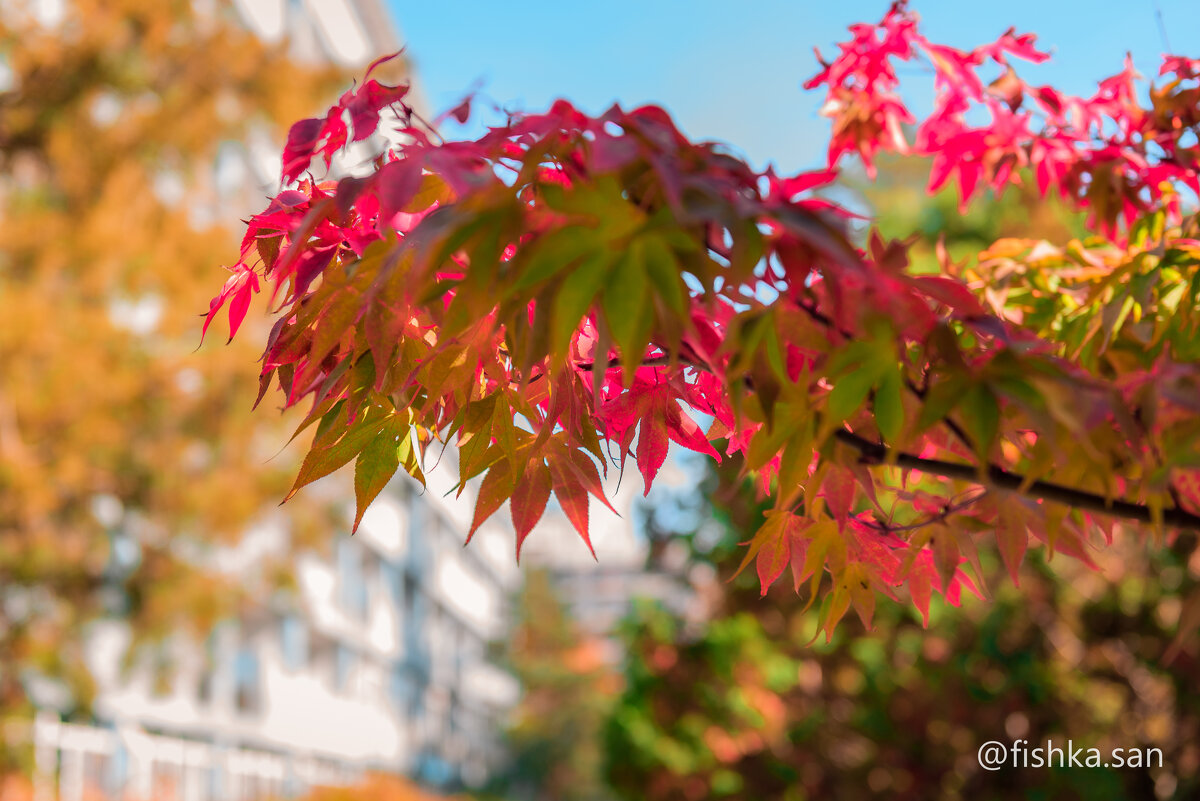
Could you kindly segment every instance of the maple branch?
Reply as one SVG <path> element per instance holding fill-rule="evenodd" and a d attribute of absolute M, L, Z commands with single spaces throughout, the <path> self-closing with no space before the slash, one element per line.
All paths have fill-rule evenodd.
<path fill-rule="evenodd" d="M 989 485 L 1028 496 L 1056 502 L 1072 507 L 1145 523 L 1154 523 L 1154 516 L 1148 506 L 1127 501 L 1106 498 L 1102 495 L 1043 480 L 1034 480 L 1022 491 L 1028 477 L 989 463 L 985 468 L 986 480 L 981 480 L 980 466 L 916 456 L 872 441 L 842 428 L 833 434 L 838 440 L 859 452 L 860 462 L 867 465 L 889 463 L 934 475 Z M 1200 515 L 1191 514 L 1177 504 L 1174 508 L 1161 510 L 1162 523 L 1173 527 L 1200 531 Z M 710 369 L 692 360 L 680 360 L 698 369 Z M 925 393 L 906 379 L 911 389 L 923 398 Z M 593 365 L 579 364 L 580 368 L 591 369 Z M 948 420 L 951 431 L 959 428 Z M 817 315 L 824 317 L 821 312 L 811 309 Z M 977 501 L 982 494 L 969 502 Z"/>
<path fill-rule="evenodd" d="M 814 305 L 797 301 L 796 305 L 812 319 L 819 324 L 831 329 L 847 339 L 853 339 L 853 332 L 848 331 L 836 325 L 830 317 L 817 309 Z M 940 420 L 968 450 L 975 450 L 972 438 L 963 428 L 947 415 Z M 925 401 L 928 391 L 925 386 L 919 386 L 906 375 L 902 375 L 903 385 L 921 401 Z M 870 391 L 870 399 L 874 402 L 874 390 Z M 926 384 L 928 379 L 926 375 Z"/>
<path fill-rule="evenodd" d="M 1027 495 L 1063 503 L 1069 506 L 1148 523 L 1154 522 L 1149 506 L 1119 500 L 1110 501 L 1101 495 L 1037 479 L 1023 493 Z M 980 481 L 980 472 L 978 466 L 920 457 L 901 452 L 895 454 L 895 464 L 932 474 L 972 481 Z M 892 451 L 885 446 L 870 441 L 843 429 L 834 434 L 843 442 L 859 451 L 865 463 L 883 463 Z M 1200 531 L 1200 516 L 1191 514 L 1181 507 L 1179 494 L 1172 484 L 1167 487 L 1175 508 L 1163 510 L 1162 519 L 1165 524 Z M 990 463 L 986 466 L 987 480 L 999 488 L 1018 491 L 1027 478 Z M 797 306 L 814 321 L 851 340 L 853 333 L 843 329 L 812 304 L 797 302 Z M 972 440 L 962 427 L 947 416 L 941 421 L 964 445 L 973 450 Z M 905 387 L 923 402 L 928 391 L 904 375 L 903 380 Z"/>
<path fill-rule="evenodd" d="M 983 491 L 957 503 L 946 503 L 940 512 L 925 519 L 911 524 L 897 526 L 878 521 L 862 520 L 865 525 L 886 533 L 908 532 L 930 525 L 943 522 L 951 515 L 960 511 L 976 503 L 988 495 L 989 491 L 986 487 Z"/>
<path fill-rule="evenodd" d="M 867 465 L 888 463 L 934 475 L 978 483 L 984 483 L 1006 490 L 1098 513 L 1145 523 L 1154 523 L 1154 516 L 1149 506 L 1121 500 L 1110 500 L 1101 495 L 1042 480 L 1034 480 L 1023 492 L 1021 488 L 1026 482 L 1026 477 L 994 465 L 987 465 L 983 477 L 978 466 L 916 456 L 876 443 L 844 429 L 834 433 L 836 439 L 860 452 L 860 462 Z M 1176 506 L 1161 512 L 1162 522 L 1172 527 L 1200 531 L 1200 517 Z"/>

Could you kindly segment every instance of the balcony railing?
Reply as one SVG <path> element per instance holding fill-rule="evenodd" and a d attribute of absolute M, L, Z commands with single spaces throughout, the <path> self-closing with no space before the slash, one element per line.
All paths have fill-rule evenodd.
<path fill-rule="evenodd" d="M 51 714 L 41 714 L 34 723 L 33 732 L 36 760 L 36 801 L 261 801 L 298 796 L 314 786 L 342 786 L 357 783 L 368 768 L 310 754 L 282 754 L 148 733 L 134 728 L 110 728 L 64 723 Z"/>

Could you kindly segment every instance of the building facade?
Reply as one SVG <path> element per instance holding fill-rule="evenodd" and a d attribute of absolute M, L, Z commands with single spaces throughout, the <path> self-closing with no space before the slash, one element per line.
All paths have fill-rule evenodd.
<path fill-rule="evenodd" d="M 265 516 L 235 545 L 206 556 L 213 569 L 237 581 L 250 581 L 271 560 L 294 565 L 294 587 L 219 624 L 205 643 L 179 637 L 162 647 L 157 661 L 139 658 L 127 664 L 131 633 L 118 617 L 95 625 L 89 637 L 88 666 L 96 682 L 95 726 L 62 722 L 49 702 L 32 729 L 41 797 L 77 801 L 91 797 L 164 801 L 242 801 L 298 795 L 313 785 L 350 783 L 369 770 L 405 774 L 438 786 L 480 782 L 497 760 L 501 716 L 519 692 L 513 680 L 489 659 L 489 643 L 505 635 L 509 599 L 519 577 L 511 555 L 512 534 L 500 520 L 478 532 L 470 549 L 463 549 L 470 503 L 443 500 L 441 489 L 424 490 L 406 477 L 398 477 L 370 507 L 356 536 L 350 536 L 353 490 L 338 476 L 325 480 L 331 505 L 341 504 L 341 523 L 330 526 L 322 546 L 303 551 L 283 517 Z M 399 50 L 399 36 L 379 0 L 193 0 L 198 15 L 233 15 L 267 42 L 285 42 L 293 58 L 357 70 L 377 56 Z M 210 176 L 214 209 L 232 219 L 231 208 L 250 210 L 277 187 L 281 143 L 264 136 L 223 147 Z M 43 25 L 53 26 L 69 0 L 30 0 Z"/>
<path fill-rule="evenodd" d="M 356 536 L 333 531 L 331 552 L 306 551 L 297 562 L 295 589 L 218 626 L 205 644 L 182 639 L 170 644 L 171 675 L 164 685 L 150 664 L 122 665 L 129 633 L 118 620 L 97 626 L 91 639 L 89 667 L 100 689 L 92 708 L 100 726 L 67 725 L 46 714 L 34 726 L 38 765 L 47 797 L 76 801 L 91 792 L 110 798 L 192 801 L 235 801 L 296 795 L 316 784 L 348 784 L 369 771 L 401 773 L 436 786 L 479 783 L 500 759 L 498 736 L 506 709 L 518 698 L 515 682 L 489 659 L 489 645 L 507 631 L 508 601 L 518 577 L 508 550 L 512 534 L 499 525 L 479 531 L 470 548 L 462 548 L 464 526 L 453 511 L 403 477 L 394 482 L 368 511 Z M 217 568 L 230 576 L 249 575 L 259 561 L 292 548 L 285 524 L 269 520 L 253 528 L 239 544 L 222 554 Z"/>

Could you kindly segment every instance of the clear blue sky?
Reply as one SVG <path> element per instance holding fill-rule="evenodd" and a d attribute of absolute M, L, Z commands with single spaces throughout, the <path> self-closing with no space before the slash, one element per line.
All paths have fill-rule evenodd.
<path fill-rule="evenodd" d="M 724 0 L 608 0 L 604 3 L 487 1 L 420 3 L 386 0 L 416 66 L 421 91 L 434 111 L 446 110 L 474 86 L 502 105 L 529 110 L 543 109 L 556 97 L 566 97 L 593 114 L 617 101 L 628 107 L 652 101 L 665 107 L 691 137 L 725 141 L 760 167 L 771 161 L 786 171 L 819 165 L 827 129 L 816 113 L 820 96 L 800 90 L 800 83 L 815 71 L 813 45 L 830 54 L 850 23 L 878 21 L 887 2 L 839 1 Z M 914 1 L 930 39 L 965 48 L 993 39 L 1011 25 L 1038 34 L 1040 46 L 1055 53 L 1050 64 L 1019 70 L 1028 81 L 1054 84 L 1074 94 L 1090 93 L 1096 80 L 1119 71 L 1126 50 L 1146 77 L 1156 74 L 1163 47 L 1154 0 L 1011 0 L 981 3 L 945 0 Z M 1171 48 L 1175 52 L 1200 58 L 1200 1 L 1158 0 Z M 920 87 L 931 83 L 926 75 L 907 75 Z"/>

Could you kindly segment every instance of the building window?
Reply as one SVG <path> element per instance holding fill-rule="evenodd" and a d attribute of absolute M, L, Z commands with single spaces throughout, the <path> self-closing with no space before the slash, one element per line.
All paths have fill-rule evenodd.
<path fill-rule="evenodd" d="M 346 537 L 338 541 L 337 562 L 340 604 L 345 612 L 360 620 L 366 620 L 368 598 L 363 565 L 363 556 L 360 548 Z"/>
<path fill-rule="evenodd" d="M 281 622 L 281 647 L 284 664 L 287 669 L 293 671 L 299 671 L 306 667 L 309 661 L 309 639 L 307 625 L 298 615 L 287 615 Z"/>
<path fill-rule="evenodd" d="M 397 610 L 401 610 L 403 603 L 403 581 L 399 567 L 386 560 L 380 560 L 379 564 L 380 582 L 388 596 L 389 600 Z"/>
<path fill-rule="evenodd" d="M 261 684 L 260 665 L 258 656 L 248 643 L 244 643 L 239 647 L 234 660 L 234 677 L 235 699 L 236 708 L 242 712 L 255 712 L 261 708 Z"/>
<path fill-rule="evenodd" d="M 417 699 L 417 688 L 415 678 L 411 671 L 400 665 L 393 665 L 390 686 L 390 695 L 393 703 L 398 711 L 404 715 L 412 715 L 415 711 Z"/>
<path fill-rule="evenodd" d="M 416 597 L 416 586 L 415 579 L 410 575 L 405 575 L 403 582 L 403 614 L 406 619 L 411 619 L 415 615 Z"/>
<path fill-rule="evenodd" d="M 334 681 L 337 691 L 345 691 L 349 688 L 355 670 L 357 666 L 357 656 L 353 650 L 343 644 L 338 643 L 335 648 Z"/>
<path fill-rule="evenodd" d="M 203 659 L 197 690 L 197 699 L 202 704 L 209 704 L 213 698 L 213 694 L 217 661 L 217 638 L 216 631 L 211 631 L 205 641 Z"/>

